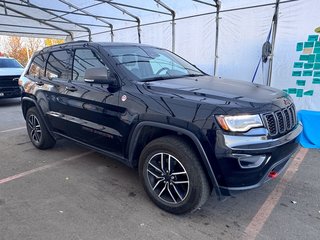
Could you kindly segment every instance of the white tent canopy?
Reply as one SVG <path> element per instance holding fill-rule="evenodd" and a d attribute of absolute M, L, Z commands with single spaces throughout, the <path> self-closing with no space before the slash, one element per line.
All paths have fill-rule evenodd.
<path fill-rule="evenodd" d="M 272 86 L 285 90 L 295 99 L 298 108 L 320 110 L 320 74 L 318 70 L 320 59 L 317 55 L 319 38 L 314 37 L 319 34 L 314 31 L 320 24 L 318 17 L 318 11 L 320 4 L 319 0 L 182 0 L 52 0 L 48 1 L 40 0 L 0 0 L 0 34 L 13 35 L 58 38 L 65 38 L 69 40 L 115 41 L 120 42 L 140 42 L 170 49 L 194 63 L 205 71 L 226 78 L 230 78 L 266 84 L 271 82 Z M 272 44 L 272 52 L 265 63 L 260 62 L 262 47 L 267 40 Z M 311 54 L 310 61 L 306 58 Z M 298 65 L 302 69 L 295 69 Z"/>

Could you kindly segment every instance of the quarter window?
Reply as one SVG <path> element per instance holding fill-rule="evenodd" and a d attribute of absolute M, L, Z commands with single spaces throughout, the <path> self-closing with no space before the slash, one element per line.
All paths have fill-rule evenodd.
<path fill-rule="evenodd" d="M 47 56 L 47 54 L 38 54 L 33 60 L 28 71 L 28 75 L 30 75 L 35 76 L 39 78 L 44 77 L 45 69 L 45 64 Z"/>
<path fill-rule="evenodd" d="M 75 52 L 73 67 L 73 80 L 82 81 L 84 81 L 85 70 L 89 68 L 104 67 L 106 67 L 101 58 L 91 50 L 89 49 L 77 49 Z"/>
<path fill-rule="evenodd" d="M 51 78 L 57 78 L 61 79 L 70 80 L 71 78 L 71 67 L 72 51 L 68 50 L 62 50 L 64 51 L 60 51 L 52 52 L 50 55 L 47 63 L 46 72 L 46 77 Z"/>

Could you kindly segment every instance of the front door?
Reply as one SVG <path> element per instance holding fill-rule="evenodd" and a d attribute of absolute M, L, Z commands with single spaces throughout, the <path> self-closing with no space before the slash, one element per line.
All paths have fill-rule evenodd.
<path fill-rule="evenodd" d="M 87 47 L 88 48 L 77 48 L 73 50 L 73 54 L 72 77 L 68 84 L 69 88 L 61 98 L 60 103 L 64 109 L 64 119 L 67 123 L 64 130 L 66 134 L 70 137 L 95 147 L 118 155 L 122 155 L 123 146 L 122 141 L 121 127 L 120 120 L 122 111 L 118 108 L 119 91 L 110 91 L 108 84 L 94 84 L 85 82 L 84 79 L 85 70 L 89 68 L 100 67 L 104 67 L 109 68 L 96 51 Z"/>

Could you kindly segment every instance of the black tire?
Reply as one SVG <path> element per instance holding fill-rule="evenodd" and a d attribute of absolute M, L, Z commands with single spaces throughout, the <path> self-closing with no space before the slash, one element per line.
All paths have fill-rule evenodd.
<path fill-rule="evenodd" d="M 26 114 L 26 125 L 28 134 L 31 141 L 35 147 L 42 150 L 52 148 L 55 144 L 55 139 L 51 136 L 46 127 L 39 113 L 35 107 L 30 107 L 32 108 L 29 108 Z"/>
<path fill-rule="evenodd" d="M 207 177 L 192 146 L 181 138 L 176 136 L 166 136 L 154 140 L 147 144 L 140 155 L 139 166 L 139 171 L 140 179 L 149 197 L 157 206 L 166 211 L 175 214 L 182 214 L 194 211 L 202 206 L 208 198 L 210 193 L 210 189 Z"/>

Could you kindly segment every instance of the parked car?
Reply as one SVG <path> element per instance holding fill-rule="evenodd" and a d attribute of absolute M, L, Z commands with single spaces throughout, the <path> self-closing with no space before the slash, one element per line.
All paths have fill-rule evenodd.
<path fill-rule="evenodd" d="M 96 43 L 79 41 L 48 47 L 35 54 L 19 80 L 24 90 L 22 94 L 22 111 L 25 118 L 28 134 L 34 146 L 40 149 L 47 149 L 54 146 L 58 135 L 79 143 L 115 158 L 133 168 L 138 168 L 141 180 L 147 194 L 155 204 L 166 211 L 177 214 L 194 211 L 204 204 L 211 192 L 216 192 L 219 196 L 228 195 L 230 191 L 253 189 L 274 178 L 285 169 L 291 156 L 297 150 L 298 145 L 295 140 L 303 128 L 297 121 L 294 104 L 291 99 L 285 92 L 268 87 L 247 82 L 222 79 L 207 75 L 196 67 L 168 50 L 140 44 L 110 43 Z"/>
<path fill-rule="evenodd" d="M 3 98 L 7 98 L 20 97 L 21 95 L 21 89 L 18 84 L 18 79 L 22 73 L 24 69 L 22 65 L 16 60 L 12 58 L 2 57 L 0 57 L 0 99 Z"/>

